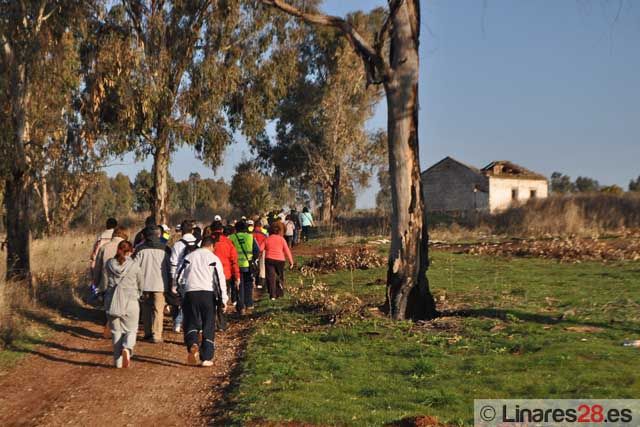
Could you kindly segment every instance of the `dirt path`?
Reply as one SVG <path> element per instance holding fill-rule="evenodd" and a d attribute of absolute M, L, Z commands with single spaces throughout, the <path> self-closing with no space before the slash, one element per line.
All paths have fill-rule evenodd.
<path fill-rule="evenodd" d="M 138 342 L 130 370 L 112 368 L 111 343 L 101 337 L 102 327 L 96 322 L 67 317 L 54 319 L 32 315 L 32 320 L 45 323 L 56 332 L 37 342 L 35 349 L 13 369 L 0 373 L 0 426 L 117 425 L 127 426 L 152 425 L 215 425 L 217 419 L 216 404 L 221 402 L 232 381 L 233 372 L 243 354 L 247 336 L 253 320 L 247 316 L 241 320 L 229 315 L 229 330 L 216 336 L 215 364 L 213 368 L 194 367 L 186 365 L 186 351 L 182 343 L 182 335 L 170 332 L 168 323 L 165 324 L 165 342 L 161 344 Z"/>

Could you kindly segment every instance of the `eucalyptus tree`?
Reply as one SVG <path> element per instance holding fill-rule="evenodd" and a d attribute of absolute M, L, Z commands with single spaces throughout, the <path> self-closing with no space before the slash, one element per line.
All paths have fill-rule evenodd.
<path fill-rule="evenodd" d="M 74 116 L 72 102 L 74 91 L 80 86 L 79 63 L 79 44 L 86 28 L 86 24 L 100 8 L 99 1 L 79 0 L 18 0 L 0 1 L 0 89 L 3 95 L 0 100 L 0 167 L 4 181 L 7 234 L 7 278 L 30 279 L 30 249 L 33 209 L 32 196 L 34 188 L 47 189 L 46 182 L 43 186 L 40 180 L 45 179 L 47 166 L 66 139 L 70 117 Z M 75 149 L 79 151 L 92 150 L 85 144 L 76 144 Z"/>
<path fill-rule="evenodd" d="M 419 49 L 420 33 L 420 0 L 389 0 L 387 14 L 372 38 L 368 38 L 348 20 L 320 13 L 313 7 L 301 8 L 284 0 L 261 0 L 262 3 L 315 25 L 333 28 L 347 39 L 363 62 L 367 84 L 382 85 L 386 95 L 388 116 L 387 123 L 389 167 L 392 201 L 392 234 L 387 277 L 387 300 L 393 319 L 424 319 L 436 316 L 435 304 L 429 289 L 426 273 L 428 265 L 428 238 L 419 163 L 418 118 Z"/>
<path fill-rule="evenodd" d="M 233 133 L 238 130 L 250 137 L 263 129 L 267 106 L 280 95 L 279 87 L 287 82 L 292 66 L 283 66 L 278 79 L 264 78 L 276 72 L 277 64 L 296 61 L 292 51 L 284 42 L 298 30 L 281 16 L 274 18 L 269 11 L 254 6 L 255 0 L 183 0 L 161 1 L 123 0 L 114 5 L 112 12 L 119 22 L 126 39 L 125 61 L 128 65 L 106 90 L 111 91 L 114 104 L 109 125 L 122 135 L 114 144 L 114 152 L 135 151 L 138 157 L 153 156 L 153 211 L 158 221 L 167 222 L 167 176 L 172 153 L 183 144 L 193 147 L 198 158 L 211 167 L 219 166 L 224 148 L 233 141 Z"/>
<path fill-rule="evenodd" d="M 273 208 L 271 194 L 269 187 L 269 178 L 264 173 L 260 172 L 254 162 L 250 161 L 243 161 L 236 166 L 234 176 L 232 177 L 231 186 L 229 194 L 229 203 L 242 215 L 252 215 L 264 212 Z"/>
<path fill-rule="evenodd" d="M 376 139 L 365 131 L 365 124 L 373 115 L 375 106 L 381 98 L 381 92 L 376 86 L 364 86 L 364 69 L 346 40 L 334 31 L 321 28 L 308 30 L 301 52 L 297 79 L 278 106 L 276 114 L 276 141 L 274 145 L 266 138 L 256 144 L 260 157 L 280 175 L 288 179 L 296 178 L 306 183 L 313 193 L 319 195 L 321 209 L 320 219 L 325 222 L 331 222 L 343 192 L 354 187 L 367 185 L 374 165 L 379 163 L 380 150 L 375 149 Z M 358 13 L 350 16 L 350 22 L 359 28 L 373 27 L 383 17 L 379 9 L 368 15 Z"/>

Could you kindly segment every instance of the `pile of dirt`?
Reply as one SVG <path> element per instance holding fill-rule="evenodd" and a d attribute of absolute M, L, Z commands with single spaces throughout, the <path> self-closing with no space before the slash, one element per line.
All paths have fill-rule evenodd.
<path fill-rule="evenodd" d="M 454 244 L 435 242 L 430 246 L 435 249 L 475 255 L 481 255 L 515 257 L 535 257 L 547 259 L 554 259 L 563 262 L 598 261 L 619 261 L 628 260 L 635 261 L 640 260 L 640 239 L 636 238 L 618 239 L 590 239 L 575 238 L 571 239 L 529 240 L 514 240 L 503 242 L 486 242 L 470 244 Z"/>
<path fill-rule="evenodd" d="M 437 417 L 431 416 L 418 416 L 414 417 L 408 417 L 403 419 L 399 421 L 386 424 L 386 426 L 391 427 L 448 427 L 448 425 L 440 422 Z"/>
<path fill-rule="evenodd" d="M 330 273 L 341 270 L 363 270 L 382 267 L 386 264 L 386 259 L 374 251 L 364 246 L 353 247 L 350 251 L 341 251 L 335 250 L 332 252 L 326 252 L 321 255 L 317 255 L 306 263 L 301 269 L 302 274 L 306 276 L 314 274 Z"/>

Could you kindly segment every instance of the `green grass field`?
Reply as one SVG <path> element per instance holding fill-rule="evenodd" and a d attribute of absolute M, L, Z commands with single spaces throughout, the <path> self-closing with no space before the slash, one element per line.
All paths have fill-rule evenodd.
<path fill-rule="evenodd" d="M 432 291 L 449 315 L 429 324 L 394 323 L 380 316 L 375 308 L 384 301 L 383 270 L 341 272 L 317 277 L 336 293 L 357 295 L 364 303 L 363 315 L 340 319 L 334 326 L 318 313 L 296 305 L 291 297 L 274 302 L 263 300 L 256 311 L 260 316 L 250 342 L 239 383 L 232 393 L 231 419 L 238 424 L 253 420 L 308 422 L 323 425 L 381 425 L 415 415 L 434 415 L 444 422 L 456 425 L 472 425 L 473 398 L 633 398 L 640 395 L 637 369 L 638 349 L 621 347 L 624 339 L 640 338 L 640 262 L 606 265 L 594 263 L 564 264 L 536 259 L 499 259 L 435 252 L 429 275 Z M 300 286 L 300 277 L 289 272 L 288 287 Z"/>

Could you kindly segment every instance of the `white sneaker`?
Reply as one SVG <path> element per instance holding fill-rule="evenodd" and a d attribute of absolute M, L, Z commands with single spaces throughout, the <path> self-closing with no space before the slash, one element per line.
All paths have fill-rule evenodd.
<path fill-rule="evenodd" d="M 213 361 L 211 360 L 204 360 L 206 361 L 202 361 L 201 366 L 204 367 L 209 367 L 213 366 Z"/>
<path fill-rule="evenodd" d="M 173 330 L 176 333 L 181 333 L 182 330 L 180 325 L 178 325 L 174 327 Z"/>

